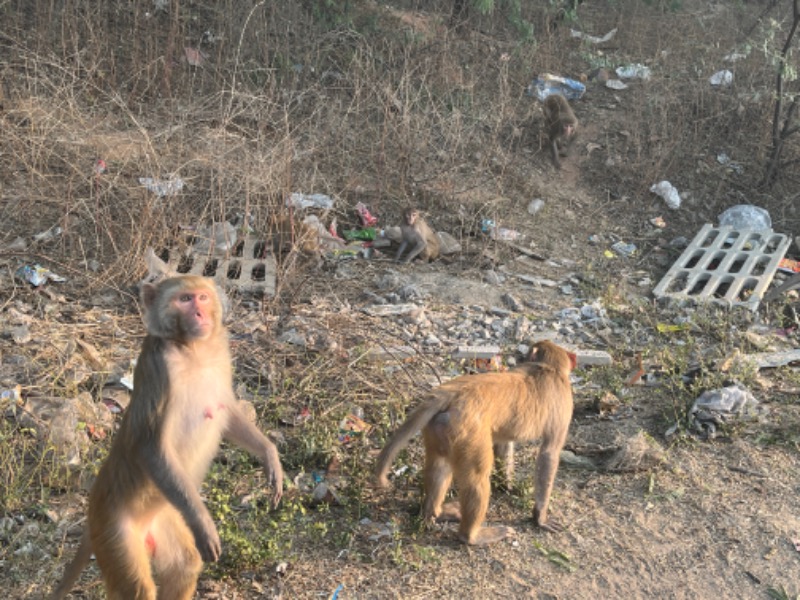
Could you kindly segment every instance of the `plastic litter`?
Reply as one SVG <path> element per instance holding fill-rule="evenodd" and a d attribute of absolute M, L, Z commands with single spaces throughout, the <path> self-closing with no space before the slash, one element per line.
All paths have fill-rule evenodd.
<path fill-rule="evenodd" d="M 735 173 L 740 174 L 744 171 L 743 167 L 740 163 L 733 161 L 727 153 L 722 152 L 717 155 L 717 159 L 718 163 L 724 166 Z"/>
<path fill-rule="evenodd" d="M 378 220 L 377 217 L 373 216 L 368 209 L 362 202 L 358 202 L 355 207 L 358 214 L 364 227 L 371 227 L 377 224 Z"/>
<path fill-rule="evenodd" d="M 726 87 L 731 85 L 733 81 L 733 73 L 728 70 L 722 70 L 715 73 L 709 78 L 709 82 L 712 86 L 721 87 Z"/>
<path fill-rule="evenodd" d="M 570 29 L 570 33 L 571 37 L 575 38 L 579 38 L 584 40 L 593 44 L 597 44 L 604 43 L 610 41 L 614 37 L 618 30 L 617 28 L 614 28 L 601 37 L 589 35 L 574 29 Z"/>
<path fill-rule="evenodd" d="M 178 194 L 184 187 L 184 182 L 181 178 L 157 179 L 146 177 L 140 177 L 138 180 L 140 184 L 144 186 L 150 191 L 154 193 L 159 197 L 173 196 Z"/>
<path fill-rule="evenodd" d="M 16 275 L 34 286 L 38 287 L 49 281 L 60 283 L 67 280 L 36 263 L 35 265 L 23 265 L 16 271 Z"/>
<path fill-rule="evenodd" d="M 629 86 L 622 81 L 618 79 L 611 79 L 605 82 L 605 86 L 610 89 L 619 90 L 625 90 Z"/>
<path fill-rule="evenodd" d="M 615 71 L 618 77 L 625 79 L 637 79 L 648 80 L 651 76 L 651 72 L 650 68 L 638 63 L 619 67 Z"/>
<path fill-rule="evenodd" d="M 368 227 L 357 230 L 344 230 L 343 233 L 344 238 L 348 241 L 358 240 L 361 241 L 371 241 L 376 239 L 377 233 L 376 229 L 373 227 Z"/>
<path fill-rule="evenodd" d="M 528 205 L 527 210 L 529 214 L 534 215 L 538 213 L 544 206 L 545 204 L 544 200 L 540 199 L 541 198 L 537 198 L 532 200 Z"/>
<path fill-rule="evenodd" d="M 544 73 L 539 76 L 528 85 L 525 93 L 529 96 L 535 96 L 541 101 L 551 94 L 560 94 L 571 100 L 576 100 L 582 97 L 585 92 L 586 88 L 584 84 L 578 81 L 547 73 Z"/>
<path fill-rule="evenodd" d="M 333 208 L 334 201 L 330 196 L 319 193 L 312 194 L 292 193 L 286 201 L 286 205 L 298 209 L 315 208 L 319 208 L 327 210 Z"/>
<path fill-rule="evenodd" d="M 668 181 L 664 180 L 651 186 L 650 191 L 662 197 L 665 201 L 668 207 L 676 211 L 680 207 L 681 199 L 677 189 Z"/>
<path fill-rule="evenodd" d="M 763 230 L 772 229 L 771 217 L 765 209 L 752 205 L 736 205 L 727 209 L 719 215 L 719 226 L 729 226 L 735 229 L 742 230 Z"/>
<path fill-rule="evenodd" d="M 481 230 L 484 234 L 488 234 L 491 238 L 491 239 L 505 241 L 512 241 L 520 239 L 523 235 L 521 233 L 515 230 L 496 226 L 493 220 L 489 219 L 484 219 L 481 226 Z"/>
<path fill-rule="evenodd" d="M 626 243 L 622 241 L 615 242 L 611 247 L 617 253 L 627 257 L 634 255 L 637 249 L 636 245 L 632 243 Z"/>
<path fill-rule="evenodd" d="M 718 389 L 706 391 L 696 400 L 689 413 L 691 426 L 694 430 L 711 438 L 715 436 L 717 428 L 740 418 L 752 418 L 758 416 L 759 403 L 750 392 L 737 385 L 733 385 Z"/>

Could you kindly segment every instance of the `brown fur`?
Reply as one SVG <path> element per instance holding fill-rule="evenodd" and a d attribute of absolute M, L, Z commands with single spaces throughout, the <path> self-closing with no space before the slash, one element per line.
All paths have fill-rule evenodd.
<path fill-rule="evenodd" d="M 283 473 L 276 447 L 245 417 L 234 396 L 227 334 L 222 324 L 222 307 L 213 281 L 202 277 L 181 276 L 143 285 L 142 294 L 147 332 L 135 369 L 133 395 L 107 459 L 99 473 L 90 494 L 86 531 L 79 549 L 52 598 L 61 599 L 68 593 L 94 552 L 110 600 L 192 599 L 203 561 L 216 561 L 222 551 L 217 530 L 198 490 L 223 437 L 243 447 L 263 462 L 269 483 L 274 489 L 273 504 L 281 499 Z M 152 570 L 160 582 L 157 592 Z"/>
<path fill-rule="evenodd" d="M 575 356 L 547 340 L 534 345 L 530 361 L 508 372 L 492 372 L 458 377 L 431 391 L 426 401 L 414 410 L 386 445 L 378 457 L 375 471 L 378 485 L 388 486 L 387 474 L 391 464 L 417 431 L 422 430 L 425 447 L 424 485 L 426 494 L 423 511 L 426 522 L 448 519 L 460 520 L 459 539 L 468 544 L 485 544 L 497 541 L 513 533 L 510 527 L 481 527 L 489 505 L 491 472 L 494 460 L 493 444 L 507 451 L 511 442 L 541 438 L 541 446 L 536 466 L 534 522 L 548 531 L 559 531 L 561 526 L 547 519 L 549 499 L 572 414 L 573 404 L 569 373 L 575 365 Z M 458 489 L 460 506 L 442 504 L 453 478 Z"/>
<path fill-rule="evenodd" d="M 405 209 L 403 216 L 403 223 L 401 227 L 402 240 L 395 259 L 399 263 L 404 252 L 409 249 L 408 254 L 403 262 L 409 263 L 417 256 L 425 262 L 437 259 L 440 254 L 440 243 L 437 235 L 427 224 L 416 209 Z"/>
<path fill-rule="evenodd" d="M 551 94 L 545 99 L 543 109 L 548 140 L 551 149 L 553 165 L 558 169 L 562 168 L 559 156 L 567 156 L 567 148 L 573 141 L 578 125 L 578 121 L 566 98 L 559 94 Z"/>

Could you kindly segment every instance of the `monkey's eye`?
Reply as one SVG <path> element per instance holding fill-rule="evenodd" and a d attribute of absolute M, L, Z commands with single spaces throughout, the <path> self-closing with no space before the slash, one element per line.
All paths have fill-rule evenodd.
<path fill-rule="evenodd" d="M 209 299 L 209 295 L 205 293 L 201 293 L 197 295 L 197 300 L 201 302 L 207 302 Z"/>
<path fill-rule="evenodd" d="M 191 294 L 184 293 L 179 296 L 179 301 L 183 303 L 189 302 L 193 299 Z"/>

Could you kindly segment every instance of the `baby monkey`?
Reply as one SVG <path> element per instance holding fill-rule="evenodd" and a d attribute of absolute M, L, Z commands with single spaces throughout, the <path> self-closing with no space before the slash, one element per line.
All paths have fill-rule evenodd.
<path fill-rule="evenodd" d="M 396 255 L 395 260 L 399 263 L 404 252 L 409 248 L 409 252 L 403 262 L 408 263 L 418 256 L 424 261 L 436 260 L 440 253 L 440 243 L 437 235 L 427 224 L 416 209 L 410 208 L 404 211 L 402 225 L 400 226 L 402 237 L 401 243 Z"/>
<path fill-rule="evenodd" d="M 550 94 L 544 101 L 543 109 L 549 144 L 551 148 L 553 164 L 557 169 L 561 169 L 561 163 L 558 155 L 567 156 L 567 148 L 572 143 L 578 125 L 578 121 L 566 98 L 559 94 Z"/>

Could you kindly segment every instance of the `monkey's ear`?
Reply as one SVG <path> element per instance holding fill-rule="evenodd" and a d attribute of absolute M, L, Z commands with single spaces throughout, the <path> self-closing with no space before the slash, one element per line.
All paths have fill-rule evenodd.
<path fill-rule="evenodd" d="M 148 283 L 144 283 L 142 286 L 140 295 L 141 297 L 141 301 L 145 309 L 148 310 L 151 308 L 155 300 L 157 294 L 157 290 L 155 285 Z"/>
<path fill-rule="evenodd" d="M 574 370 L 577 366 L 577 356 L 575 353 L 571 352 L 567 352 L 567 353 L 569 357 L 571 366 L 571 370 Z"/>

